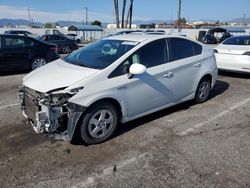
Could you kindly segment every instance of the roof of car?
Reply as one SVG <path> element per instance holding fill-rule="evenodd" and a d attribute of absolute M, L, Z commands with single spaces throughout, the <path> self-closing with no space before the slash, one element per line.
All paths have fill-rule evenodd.
<path fill-rule="evenodd" d="M 163 36 L 167 37 L 170 35 L 163 35 L 147 34 L 142 34 L 144 35 L 140 34 L 132 33 L 131 34 L 121 35 L 116 35 L 108 37 L 105 39 L 120 40 L 124 40 L 129 41 L 140 42 L 150 39 L 157 39 L 164 38 Z"/>

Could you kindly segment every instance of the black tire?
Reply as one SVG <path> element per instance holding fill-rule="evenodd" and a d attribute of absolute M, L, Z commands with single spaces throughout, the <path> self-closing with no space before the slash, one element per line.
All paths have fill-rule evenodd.
<path fill-rule="evenodd" d="M 109 139 L 112 135 L 116 129 L 119 121 L 119 114 L 117 108 L 112 104 L 108 102 L 100 102 L 95 104 L 88 109 L 87 110 L 82 119 L 82 121 L 80 124 L 80 133 L 81 137 L 85 143 L 89 144 L 89 145 L 101 143 Z M 105 120 L 101 120 L 100 121 L 102 112 L 104 115 L 104 111 L 106 113 L 105 117 L 102 117 L 105 119 L 106 117 L 112 117 L 113 118 L 112 123 L 106 123 L 106 120 L 111 122 L 111 118 L 110 119 L 106 119 L 105 122 L 103 122 L 101 122 Z M 98 117 L 99 113 L 101 113 L 98 119 L 100 119 L 98 120 L 95 118 Z M 94 129 L 99 130 L 95 133 Z M 100 127 L 106 127 L 105 130 Z M 93 120 L 97 123 L 91 123 L 91 122 L 95 122 Z"/>
<path fill-rule="evenodd" d="M 196 91 L 195 102 L 197 103 L 201 103 L 205 102 L 208 98 L 211 90 L 211 83 L 210 79 L 205 77 L 205 78 L 202 79 L 199 83 Z"/>
<path fill-rule="evenodd" d="M 48 62 L 45 58 L 41 57 L 37 57 L 33 59 L 31 63 L 31 70 L 34 70 L 48 63 Z"/>
<path fill-rule="evenodd" d="M 78 39 L 76 41 L 77 44 L 81 43 L 81 41 L 82 40 Z"/>
<path fill-rule="evenodd" d="M 71 47 L 67 45 L 66 45 L 62 47 L 62 50 L 63 54 L 68 54 L 72 52 Z"/>

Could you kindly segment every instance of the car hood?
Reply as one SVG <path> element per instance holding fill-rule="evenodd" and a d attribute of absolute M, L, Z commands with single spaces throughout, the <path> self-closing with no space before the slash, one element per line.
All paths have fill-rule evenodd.
<path fill-rule="evenodd" d="M 23 85 L 32 89 L 39 92 L 45 93 L 55 89 L 64 88 L 69 86 L 98 72 L 100 72 L 100 70 L 87 68 L 67 63 L 61 59 L 59 59 L 39 68 L 26 75 L 23 79 Z"/>

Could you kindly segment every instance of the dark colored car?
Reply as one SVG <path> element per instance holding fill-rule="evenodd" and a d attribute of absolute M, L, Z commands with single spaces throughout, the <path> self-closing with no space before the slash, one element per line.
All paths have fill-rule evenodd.
<path fill-rule="evenodd" d="M 202 39 L 202 42 L 206 44 L 217 44 L 218 42 L 215 36 L 206 34 Z"/>
<path fill-rule="evenodd" d="M 57 54 L 57 49 L 56 45 L 50 44 L 48 44 L 33 38 L 32 37 L 16 35 L 7 35 L 3 34 L 5 35 L 0 35 L 0 70 L 1 72 L 10 70 L 29 69 L 33 70 L 49 62 L 57 59 L 61 57 Z"/>
<path fill-rule="evenodd" d="M 228 38 L 232 37 L 233 35 L 229 33 L 224 33 L 221 37 L 218 42 L 221 43 Z"/>
<path fill-rule="evenodd" d="M 43 35 L 44 36 L 40 37 L 40 40 L 44 41 L 48 43 L 56 44 L 58 48 L 58 52 L 61 53 L 67 54 L 70 53 L 75 50 L 78 49 L 78 46 L 75 41 L 66 37 L 62 35 Z"/>
<path fill-rule="evenodd" d="M 8 34 L 21 35 L 32 35 L 32 33 L 27 31 L 21 30 L 8 30 L 10 31 L 5 31 L 4 34 Z"/>

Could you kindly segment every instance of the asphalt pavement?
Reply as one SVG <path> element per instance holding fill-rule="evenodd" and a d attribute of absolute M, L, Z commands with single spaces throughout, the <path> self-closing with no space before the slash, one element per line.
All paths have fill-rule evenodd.
<path fill-rule="evenodd" d="M 114 137 L 102 144 L 91 146 L 86 146 L 80 143 L 74 145 L 64 141 L 50 139 L 41 134 L 36 134 L 22 116 L 17 98 L 18 87 L 24 74 L 13 74 L 0 76 L 0 179 L 0 187 L 191 187 L 250 187 L 250 77 L 238 74 L 226 73 L 220 75 L 208 101 L 202 104 L 195 105 L 192 101 L 184 103 L 119 126 Z"/>

